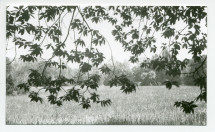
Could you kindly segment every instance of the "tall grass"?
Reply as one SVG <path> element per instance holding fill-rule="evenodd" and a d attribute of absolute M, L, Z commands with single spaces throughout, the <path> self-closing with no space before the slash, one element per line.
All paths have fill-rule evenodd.
<path fill-rule="evenodd" d="M 103 99 L 108 98 L 112 99 L 112 105 L 107 107 L 102 107 L 98 104 L 92 104 L 91 108 L 87 110 L 81 108 L 81 106 L 76 103 L 72 102 L 64 102 L 62 107 L 51 105 L 45 100 L 43 104 L 31 102 L 27 95 L 11 96 L 6 96 L 6 124 L 73 124 L 79 124 L 118 125 L 125 125 L 129 124 L 138 125 L 206 125 L 206 104 L 202 102 L 198 102 L 198 106 L 195 110 L 195 114 L 187 114 L 183 113 L 180 109 L 173 106 L 175 101 L 180 101 L 184 99 L 189 100 L 193 100 L 199 93 L 199 88 L 197 87 L 182 86 L 178 88 L 174 88 L 168 91 L 164 86 L 155 86 L 139 87 L 136 92 L 131 94 L 127 95 L 121 92 L 118 87 L 109 88 L 109 87 L 100 87 L 98 91 Z M 42 95 L 46 97 L 46 94 Z"/>

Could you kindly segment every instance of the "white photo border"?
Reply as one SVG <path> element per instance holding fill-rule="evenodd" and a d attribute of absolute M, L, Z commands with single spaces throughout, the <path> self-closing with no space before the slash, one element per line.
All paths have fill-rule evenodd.
<path fill-rule="evenodd" d="M 141 131 L 152 132 L 156 131 L 163 132 L 182 132 L 180 131 L 187 132 L 185 131 L 194 132 L 208 132 L 215 131 L 215 90 L 213 80 L 214 82 L 215 64 L 215 44 L 213 44 L 215 41 L 215 14 L 215 0 L 147 0 L 86 0 L 61 0 L 63 1 L 55 0 L 0 0 L 0 36 L 1 43 L 0 44 L 0 106 L 0 131 L 5 132 L 23 132 L 27 131 L 34 132 L 50 131 L 54 132 L 65 131 L 91 132 L 94 131 L 103 132 L 122 131 L 126 132 L 133 131 L 137 132 Z M 149 126 L 143 125 L 85 125 L 6 125 L 6 93 L 6 78 L 6 53 L 5 49 L 6 41 L 6 5 L 105 5 L 132 5 L 143 6 L 147 5 L 158 6 L 189 6 L 187 5 L 196 6 L 207 6 L 208 12 L 208 28 L 207 26 L 208 34 L 208 43 L 207 52 L 208 56 L 207 65 L 207 69 L 208 81 L 207 79 L 208 88 L 207 101 L 207 126 L 157 126 L 153 125 Z"/>

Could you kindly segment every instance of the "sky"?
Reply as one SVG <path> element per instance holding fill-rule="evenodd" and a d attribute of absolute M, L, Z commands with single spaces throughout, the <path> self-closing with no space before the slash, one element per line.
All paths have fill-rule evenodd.
<path fill-rule="evenodd" d="M 105 59 L 106 57 L 105 62 L 110 62 L 111 56 L 111 52 L 112 49 L 112 53 L 114 60 L 114 61 L 123 62 L 128 62 L 129 59 L 131 55 L 131 53 L 127 51 L 125 52 L 123 48 L 121 43 L 117 42 L 111 32 L 115 28 L 111 24 L 105 21 L 102 22 L 98 24 L 92 23 L 92 22 L 88 20 L 88 22 L 91 28 L 94 29 L 98 30 L 108 41 L 110 45 L 110 48 L 107 44 L 100 46 L 96 47 L 103 53 L 104 53 Z M 161 32 L 156 32 L 154 35 L 156 41 L 155 45 L 158 47 L 156 53 L 157 54 L 161 53 L 161 48 L 159 48 L 162 44 L 163 43 L 168 43 L 170 39 L 165 39 L 161 36 Z M 61 24 L 63 35 L 61 38 L 63 41 L 66 35 L 70 20 L 72 16 L 71 14 L 66 14 L 63 20 L 65 21 Z M 74 35 L 76 39 L 80 36 L 75 32 L 71 31 L 69 36 L 66 42 L 67 47 L 66 50 L 70 50 L 74 48 L 73 41 L 74 43 Z M 9 39 L 8 44 L 6 56 L 10 58 L 10 59 L 14 58 L 15 54 L 15 51 L 14 44 L 11 39 L 10 41 Z M 186 58 L 190 59 L 193 56 L 190 54 L 188 54 L 188 50 L 180 50 L 179 52 L 178 59 L 182 60 Z M 22 48 L 18 49 L 17 47 L 17 53 L 16 58 L 18 59 L 20 55 L 24 55 L 28 53 L 29 52 L 25 49 Z M 184 22 L 180 21 L 173 26 L 177 29 L 175 30 L 180 30 L 184 28 L 186 25 Z M 44 52 L 42 56 L 43 59 L 47 59 L 51 57 L 52 55 L 52 51 L 50 50 L 44 50 Z M 37 16 L 38 15 L 35 15 L 35 19 L 30 19 L 29 23 L 30 22 L 34 25 L 38 25 Z M 202 22 L 200 26 L 202 31 L 206 33 L 207 33 L 207 29 L 204 22 Z M 22 37 L 31 40 L 33 39 L 33 36 L 25 33 Z M 147 50 L 146 49 L 145 55 L 150 58 L 154 54 Z M 88 38 L 84 38 L 85 41 L 87 46 L 89 47 L 90 41 L 90 35 Z M 134 27 L 138 27 L 139 25 L 139 19 L 138 19 L 133 23 Z M 45 39 L 43 46 L 49 43 L 50 43 L 50 39 Z M 73 67 L 78 67 L 78 65 L 69 63 L 67 64 Z M 141 22 L 139 27 L 143 27 L 145 24 L 145 22 Z M 45 21 L 41 21 L 40 24 L 46 26 Z M 80 17 L 78 13 L 74 16 L 79 19 L 80 19 Z M 144 57 L 145 56 L 141 54 L 140 59 Z M 48 24 L 49 26 L 53 23 L 49 22 Z M 83 50 L 83 48 L 79 48 L 79 50 Z M 131 64 L 132 67 L 136 64 Z M 183 31 L 185 32 L 188 30 L 186 29 Z M 119 17 L 118 21 L 121 21 Z M 205 52 L 202 54 L 206 54 L 206 50 Z M 55 61 L 58 61 L 57 57 Z"/>

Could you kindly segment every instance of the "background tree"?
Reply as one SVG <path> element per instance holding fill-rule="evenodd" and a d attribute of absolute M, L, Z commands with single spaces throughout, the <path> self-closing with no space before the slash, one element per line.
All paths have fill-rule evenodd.
<path fill-rule="evenodd" d="M 15 90 L 14 86 L 14 83 L 12 77 L 10 73 L 11 71 L 11 67 L 9 64 L 6 68 L 6 94 L 8 95 L 9 94 L 13 94 L 11 93 Z M 9 59 L 7 58 L 6 57 L 6 62 L 9 63 Z"/>
<path fill-rule="evenodd" d="M 11 86 L 8 84 L 6 88 L 11 90 L 10 91 L 8 94 L 12 94 L 13 91 L 18 91 L 19 94 L 24 93 L 25 93 L 23 89 L 17 89 L 17 85 L 24 83 L 28 81 L 28 77 L 31 72 L 30 68 L 31 69 L 35 69 L 39 71 L 40 72 L 42 72 L 42 68 L 44 67 L 44 63 L 46 63 L 42 60 L 35 62 L 27 62 L 23 63 L 23 62 L 18 60 L 14 60 L 11 64 L 7 66 L 7 83 L 11 82 L 10 81 L 10 79 L 12 84 L 14 84 Z M 55 71 L 59 69 L 58 68 L 54 66 L 49 66 L 44 73 L 45 76 L 48 76 L 54 79 L 58 78 L 58 73 Z M 64 76 L 69 78 L 70 77 L 77 76 L 77 73 L 74 71 L 77 71 L 77 69 L 72 69 L 69 67 L 65 69 L 62 69 L 62 73 Z M 11 60 L 10 61 L 7 57 L 7 62 L 8 64 Z"/>
<path fill-rule="evenodd" d="M 116 75 L 120 75 L 121 74 L 125 75 L 131 80 L 134 78 L 132 74 L 132 69 L 131 71 L 130 66 L 128 62 L 123 62 L 123 63 L 115 61 L 114 63 L 114 67 L 111 63 L 105 65 L 107 66 L 107 67 L 111 69 L 114 69 L 114 73 L 109 73 L 111 74 L 104 75 L 104 79 L 103 83 L 105 86 L 109 86 L 109 83 L 111 79 L 114 79 L 112 78 Z"/>
<path fill-rule="evenodd" d="M 134 6 L 111 6 L 107 7 L 95 6 L 82 7 L 74 6 L 21 6 L 17 7 L 7 7 L 7 29 L 6 36 L 8 40 L 12 39 L 15 47 L 28 49 L 29 53 L 25 55 L 21 55 L 20 58 L 24 62 L 36 62 L 37 58 L 43 55 L 45 49 L 52 51 L 52 55 L 45 62 L 42 72 L 32 68 L 27 82 L 17 86 L 28 90 L 30 86 L 44 86 L 36 92 L 31 92 L 29 96 L 32 101 L 42 102 L 42 98 L 39 95 L 40 90 L 45 89 L 45 91 L 50 93 L 47 100 L 52 104 L 62 105 L 62 101 L 74 101 L 80 103 L 84 109 L 90 108 L 90 102 L 99 103 L 103 106 L 109 105 L 112 102 L 108 99 L 104 100 L 100 100 L 99 96 L 96 92 L 101 75 L 89 73 L 93 67 L 97 67 L 105 74 L 114 74 L 109 82 L 110 87 L 119 85 L 123 93 L 130 93 L 137 90 L 134 82 L 130 80 L 128 76 L 124 74 L 115 74 L 115 65 L 112 57 L 112 62 L 113 68 L 109 68 L 104 62 L 105 57 L 98 47 L 109 43 L 105 37 L 99 31 L 92 28 L 89 23 L 93 23 L 97 24 L 106 21 L 116 28 L 111 32 L 117 42 L 121 43 L 124 50 L 132 54 L 129 61 L 133 63 L 138 62 L 140 55 L 144 55 L 148 49 L 151 53 L 155 53 L 162 48 L 168 50 L 169 54 L 167 57 L 160 56 L 155 59 L 147 59 L 141 63 L 141 67 L 146 68 L 150 68 L 156 71 L 163 71 L 172 78 L 164 82 L 167 88 L 171 89 L 173 85 L 180 86 L 175 77 L 185 74 L 193 76 L 195 84 L 199 86 L 201 90 L 200 94 L 197 98 L 190 102 L 185 101 L 177 102 L 174 105 L 182 108 L 184 112 L 189 113 L 194 112 L 195 105 L 195 101 L 200 100 L 206 101 L 206 96 L 207 88 L 206 81 L 207 77 L 206 74 L 196 76 L 205 64 L 207 57 L 201 57 L 207 46 L 207 34 L 201 30 L 203 22 L 207 27 L 207 18 L 206 7 L 202 6 L 195 7 L 195 6 L 188 7 L 180 6 L 170 7 L 166 6 L 160 7 L 144 6 L 146 7 Z M 188 73 L 182 73 L 183 69 L 188 65 L 188 59 L 179 60 L 178 55 L 182 49 L 186 50 L 192 55 L 193 61 L 201 64 L 195 70 Z M 79 71 L 77 77 L 67 78 L 62 75 L 62 69 L 66 67 L 64 61 L 79 64 Z M 59 70 L 58 78 L 55 79 L 44 74 L 46 69 L 51 66 L 56 66 Z M 67 14 L 71 17 L 66 33 L 61 31 L 64 24 L 64 18 Z M 164 38 L 168 42 L 161 44 L 156 43 L 156 33 L 160 38 Z M 62 86 L 66 83 L 74 84 L 67 92 Z M 177 29 L 176 24 L 183 22 L 186 25 L 181 29 Z M 59 90 L 63 90 L 67 93 L 62 96 L 58 96 Z M 72 44 L 68 42 L 68 38 L 74 35 Z M 43 43 L 46 39 L 50 42 L 47 44 Z M 32 20 L 36 21 L 38 24 L 32 24 Z M 86 96 L 85 92 L 89 92 L 90 96 Z M 81 76 L 87 77 L 80 81 Z M 33 39 L 29 39 L 31 35 Z"/>

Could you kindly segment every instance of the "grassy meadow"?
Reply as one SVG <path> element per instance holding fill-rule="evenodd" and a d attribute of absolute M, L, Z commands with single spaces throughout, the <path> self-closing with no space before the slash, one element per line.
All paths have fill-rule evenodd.
<path fill-rule="evenodd" d="M 206 125 L 206 104 L 203 102 L 198 102 L 197 105 L 200 106 L 196 108 L 194 114 L 187 114 L 183 113 L 180 109 L 173 106 L 175 101 L 180 101 L 184 99 L 188 100 L 193 100 L 200 92 L 198 87 L 188 86 L 174 87 L 170 90 L 166 89 L 165 86 L 149 86 L 141 87 L 140 85 L 136 92 L 127 95 L 121 91 L 119 87 L 114 87 L 110 88 L 105 86 L 101 86 L 98 90 L 101 96 L 101 99 L 110 98 L 112 102 L 111 106 L 106 107 L 102 107 L 98 104 L 93 104 L 90 109 L 85 110 L 78 104 L 74 102 L 64 102 L 62 106 L 59 107 L 54 105 L 50 105 L 47 101 L 44 101 L 43 104 L 39 103 L 31 102 L 27 95 L 7 96 L 6 99 L 6 124 L 58 124 L 62 125 L 73 124 L 87 124 L 110 125 L 131 125 L 129 124 L 138 125 Z M 42 97 L 47 95 L 42 93 Z"/>

